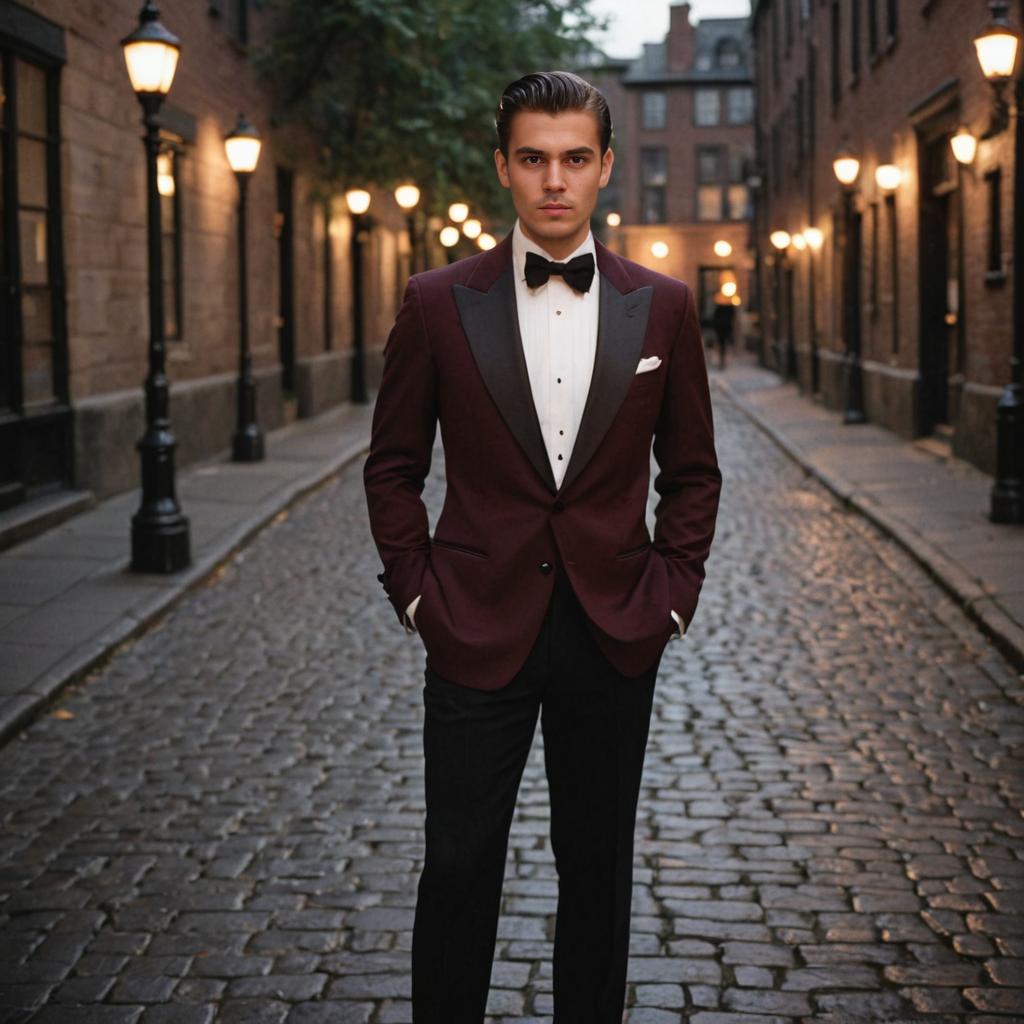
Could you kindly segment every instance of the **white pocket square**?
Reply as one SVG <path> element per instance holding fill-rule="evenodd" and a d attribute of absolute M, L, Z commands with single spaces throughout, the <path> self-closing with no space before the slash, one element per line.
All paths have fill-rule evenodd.
<path fill-rule="evenodd" d="M 634 373 L 638 374 L 650 371 L 656 369 L 661 363 L 660 357 L 656 356 L 650 356 L 640 360 Z"/>

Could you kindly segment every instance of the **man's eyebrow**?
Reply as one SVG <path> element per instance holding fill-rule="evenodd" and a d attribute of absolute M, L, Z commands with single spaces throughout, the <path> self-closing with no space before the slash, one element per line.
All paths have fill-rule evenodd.
<path fill-rule="evenodd" d="M 595 151 L 592 147 L 583 145 L 563 151 L 561 155 L 565 156 L 578 155 L 594 155 Z M 545 151 L 534 147 L 526 146 L 520 146 L 514 151 L 516 155 L 546 155 Z"/>

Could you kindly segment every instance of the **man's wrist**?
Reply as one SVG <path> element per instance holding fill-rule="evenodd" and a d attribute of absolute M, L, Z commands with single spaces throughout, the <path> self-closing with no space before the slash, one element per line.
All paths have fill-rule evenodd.
<path fill-rule="evenodd" d="M 404 624 L 407 633 L 413 633 L 417 631 L 415 626 L 414 615 L 419 602 L 422 595 L 417 595 L 410 603 L 405 612 L 405 620 Z"/>
<path fill-rule="evenodd" d="M 682 638 L 685 634 L 686 627 L 685 624 L 679 615 L 675 610 L 671 610 L 671 614 L 677 625 L 678 629 L 677 633 L 671 639 Z"/>

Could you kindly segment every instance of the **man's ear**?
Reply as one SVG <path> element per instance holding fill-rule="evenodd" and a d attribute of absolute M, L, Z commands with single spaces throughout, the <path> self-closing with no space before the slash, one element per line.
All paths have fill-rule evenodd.
<path fill-rule="evenodd" d="M 499 147 L 494 150 L 494 158 L 498 178 L 503 187 L 510 188 L 511 184 L 508 173 L 508 169 L 507 160 Z"/>
<path fill-rule="evenodd" d="M 599 180 L 599 188 L 605 188 L 610 179 L 614 158 L 614 151 L 609 147 L 602 156 L 602 168 Z"/>

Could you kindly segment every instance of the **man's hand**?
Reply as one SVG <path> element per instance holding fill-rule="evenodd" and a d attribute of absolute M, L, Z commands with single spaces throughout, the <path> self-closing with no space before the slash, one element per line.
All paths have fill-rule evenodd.
<path fill-rule="evenodd" d="M 671 614 L 678 626 L 678 633 L 669 638 L 672 640 L 684 638 L 685 630 L 685 625 L 679 614 L 675 610 L 671 610 Z"/>

